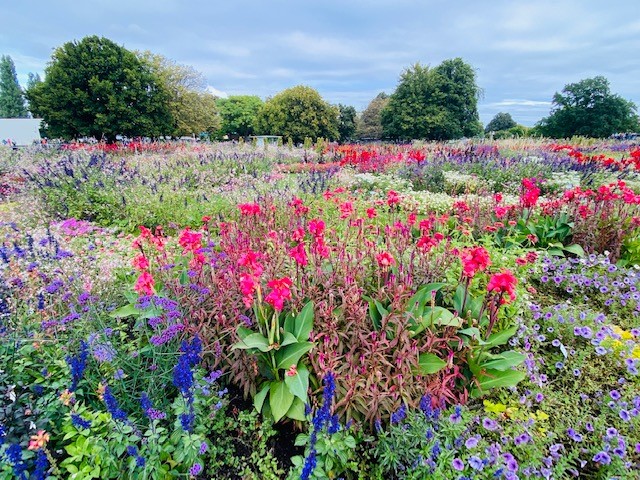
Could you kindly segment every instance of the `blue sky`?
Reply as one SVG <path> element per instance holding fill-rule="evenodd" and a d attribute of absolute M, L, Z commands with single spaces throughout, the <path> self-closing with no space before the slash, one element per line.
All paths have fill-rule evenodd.
<path fill-rule="evenodd" d="M 211 91 L 223 94 L 254 94 L 264 98 L 301 83 L 316 88 L 328 102 L 352 105 L 361 110 L 381 91 L 392 93 L 403 69 L 417 62 L 433 66 L 448 58 L 461 57 L 476 69 L 478 84 L 485 94 L 478 104 L 482 122 L 486 124 L 498 111 L 509 112 L 517 122 L 531 126 L 550 111 L 552 95 L 566 84 L 597 75 L 608 77 L 613 92 L 640 105 L 640 1 L 636 0 L 545 0 L 531 1 L 429 0 L 419 1 L 397 0 L 296 0 L 237 0 L 233 2 L 158 0 L 49 1 L 25 0 L 4 3 L 0 33 L 0 53 L 13 57 L 21 84 L 25 85 L 28 72 L 43 72 L 54 48 L 87 35 L 102 35 L 131 50 L 151 50 L 181 63 L 190 65 L 205 74 Z"/>

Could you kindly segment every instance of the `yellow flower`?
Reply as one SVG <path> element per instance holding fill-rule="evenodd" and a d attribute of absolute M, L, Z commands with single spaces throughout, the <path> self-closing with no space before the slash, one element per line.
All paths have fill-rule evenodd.
<path fill-rule="evenodd" d="M 74 399 L 74 392 L 72 392 L 67 389 L 66 390 L 62 392 L 59 398 L 60 400 L 65 406 L 69 406 L 73 403 Z"/>

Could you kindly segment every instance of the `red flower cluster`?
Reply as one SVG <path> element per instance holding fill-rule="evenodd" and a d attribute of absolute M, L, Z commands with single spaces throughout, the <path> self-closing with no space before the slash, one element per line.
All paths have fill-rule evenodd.
<path fill-rule="evenodd" d="M 531 179 L 526 178 L 522 179 L 523 191 L 520 199 L 521 203 L 524 208 L 531 208 L 535 206 L 537 202 L 540 195 L 540 189 L 536 185 L 536 179 L 532 178 Z"/>
<path fill-rule="evenodd" d="M 289 250 L 289 255 L 295 260 L 298 265 L 302 266 L 306 266 L 308 262 L 306 251 L 303 243 L 299 243 L 298 245 Z"/>
<path fill-rule="evenodd" d="M 395 264 L 395 260 L 393 256 L 388 252 L 385 251 L 380 253 L 376 255 L 376 259 L 379 266 L 385 268 L 389 267 Z"/>
<path fill-rule="evenodd" d="M 254 203 L 247 203 L 245 204 L 239 204 L 238 207 L 242 215 L 248 216 L 253 215 L 259 215 L 261 211 L 261 209 L 259 205 Z"/>
<path fill-rule="evenodd" d="M 489 253 L 484 247 L 465 248 L 460 254 L 460 256 L 463 266 L 463 275 L 468 278 L 472 278 L 478 272 L 486 270 L 491 264 Z"/>
<path fill-rule="evenodd" d="M 291 300 L 291 293 L 290 288 L 292 284 L 291 278 L 284 277 L 279 279 L 275 279 L 268 282 L 267 286 L 273 290 L 265 297 L 265 301 L 273 306 L 276 311 L 280 312 L 283 308 L 285 300 Z"/>
<path fill-rule="evenodd" d="M 499 294 L 501 298 L 501 303 L 508 303 L 502 295 L 506 294 L 510 302 L 516 299 L 515 287 L 517 284 L 517 279 L 510 270 L 504 269 L 499 273 L 492 275 L 489 281 L 487 288 L 489 292 L 495 292 Z"/>

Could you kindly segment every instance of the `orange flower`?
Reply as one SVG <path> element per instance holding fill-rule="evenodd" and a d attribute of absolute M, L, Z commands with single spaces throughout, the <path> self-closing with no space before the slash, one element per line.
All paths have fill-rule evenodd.
<path fill-rule="evenodd" d="M 29 441 L 28 450 L 37 450 L 41 449 L 45 447 L 50 438 L 49 434 L 43 430 L 39 430 L 36 435 L 31 436 Z"/>
<path fill-rule="evenodd" d="M 60 396 L 59 398 L 62 403 L 66 406 L 70 406 L 74 401 L 74 393 L 66 389 Z"/>

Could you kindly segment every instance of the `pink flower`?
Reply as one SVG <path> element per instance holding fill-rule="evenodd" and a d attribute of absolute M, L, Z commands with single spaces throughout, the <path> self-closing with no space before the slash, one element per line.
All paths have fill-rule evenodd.
<path fill-rule="evenodd" d="M 400 197 L 396 191 L 390 190 L 387 194 L 387 203 L 389 206 L 398 205 L 400 202 Z"/>
<path fill-rule="evenodd" d="M 395 260 L 393 256 L 388 252 L 385 251 L 375 256 L 378 263 L 378 265 L 384 268 L 391 266 L 395 264 Z"/>
<path fill-rule="evenodd" d="M 341 214 L 339 218 L 344 219 L 348 217 L 354 212 L 353 203 L 351 202 L 345 202 L 339 205 Z"/>
<path fill-rule="evenodd" d="M 290 256 L 295 260 L 297 264 L 303 266 L 307 265 L 308 261 L 306 251 L 304 247 L 304 243 L 300 243 L 289 251 Z"/>
<path fill-rule="evenodd" d="M 241 213 L 241 215 L 249 216 L 250 215 L 256 215 L 260 214 L 261 210 L 261 209 L 259 205 L 254 203 L 247 203 L 245 204 L 239 204 L 238 207 Z"/>
<path fill-rule="evenodd" d="M 133 267 L 141 271 L 143 271 L 149 268 L 149 262 L 146 256 L 144 255 L 138 255 L 133 259 L 132 263 Z"/>
<path fill-rule="evenodd" d="M 510 270 L 505 269 L 498 273 L 493 275 L 490 279 L 487 288 L 489 292 L 495 292 L 501 294 L 499 295 L 505 294 L 509 297 L 509 301 L 513 301 L 516 297 L 515 291 L 515 287 L 517 284 L 517 279 Z M 507 303 L 505 300 L 503 303 Z"/>
<path fill-rule="evenodd" d="M 375 208 L 369 208 L 366 210 L 366 214 L 369 219 L 375 218 L 377 215 Z"/>
<path fill-rule="evenodd" d="M 179 243 L 183 248 L 183 255 L 189 251 L 194 252 L 202 247 L 201 238 L 202 240 L 202 234 L 198 232 L 192 232 L 188 226 L 187 228 L 182 231 L 179 239 Z"/>
<path fill-rule="evenodd" d="M 148 295 L 152 295 L 154 292 L 154 287 L 155 283 L 153 278 L 151 274 L 147 271 L 143 271 L 138 278 L 134 287 L 134 290 L 140 294 Z"/>
<path fill-rule="evenodd" d="M 287 277 L 283 277 L 283 278 L 271 280 L 266 285 L 273 290 L 265 297 L 265 301 L 273 306 L 275 310 L 279 312 L 283 310 L 284 300 L 291 300 L 291 293 L 290 288 L 292 285 L 291 279 Z"/>
<path fill-rule="evenodd" d="M 320 237 L 324 234 L 325 228 L 325 224 L 323 220 L 319 219 L 313 219 L 309 221 L 309 223 L 308 228 L 310 233 L 315 237 Z"/>
<path fill-rule="evenodd" d="M 465 248 L 460 254 L 460 256 L 463 266 L 463 275 L 468 278 L 472 278 L 478 272 L 486 270 L 491 264 L 489 253 L 484 247 Z"/>

